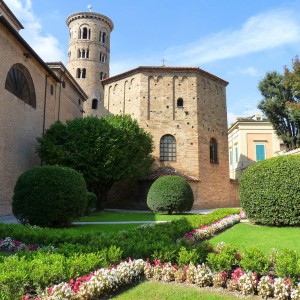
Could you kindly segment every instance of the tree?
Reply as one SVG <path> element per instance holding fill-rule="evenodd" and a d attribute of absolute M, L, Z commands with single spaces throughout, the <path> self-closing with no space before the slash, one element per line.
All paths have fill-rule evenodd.
<path fill-rule="evenodd" d="M 153 148 L 153 144 L 151 135 L 140 128 L 137 122 L 127 115 L 123 116 L 116 116 L 112 115 L 100 119 L 96 117 L 79 118 L 68 121 L 64 124 L 58 121 L 49 128 L 42 137 L 38 138 L 39 145 L 37 151 L 42 160 L 46 163 L 52 165 L 60 165 L 70 167 L 82 173 L 85 179 L 89 190 L 93 192 L 97 195 L 97 200 L 96 209 L 102 209 L 108 193 L 114 182 L 128 178 L 142 176 L 147 172 L 153 163 L 153 159 L 151 155 Z"/>
<path fill-rule="evenodd" d="M 284 83 L 287 88 L 290 87 L 293 95 L 297 100 L 299 103 L 300 99 L 300 61 L 298 56 L 296 56 L 295 59 L 292 60 L 292 70 L 290 70 L 286 65 L 284 75 L 285 76 Z"/>
<path fill-rule="evenodd" d="M 279 138 L 283 140 L 288 149 L 294 149 L 299 141 L 299 128 L 296 123 L 291 116 L 290 110 L 288 104 L 297 102 L 297 99 L 293 96 L 292 91 L 290 84 L 285 84 L 284 80 L 284 76 L 274 71 L 267 73 L 265 77 L 259 83 L 259 89 L 264 99 L 258 104 L 258 108 L 261 109 L 268 118 L 272 124 Z"/>

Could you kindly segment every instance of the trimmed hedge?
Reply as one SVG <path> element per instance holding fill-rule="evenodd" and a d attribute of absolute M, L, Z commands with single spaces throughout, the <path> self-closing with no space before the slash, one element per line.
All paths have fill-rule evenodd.
<path fill-rule="evenodd" d="M 167 175 L 159 178 L 152 184 L 149 190 L 147 198 L 147 204 L 150 209 L 154 212 L 167 212 L 170 214 L 173 212 L 177 212 L 177 213 L 191 210 L 194 201 L 194 197 L 193 192 L 190 186 L 187 181 L 180 177 L 171 175 Z"/>
<path fill-rule="evenodd" d="M 85 210 L 87 199 L 87 193 L 86 184 L 81 174 L 71 168 L 55 166 L 41 166 L 28 170 L 22 174 L 17 181 L 15 186 L 12 207 L 13 212 L 17 219 L 23 224 L 27 223 L 44 227 L 59 227 L 67 225 L 76 218 L 82 216 Z"/>
<path fill-rule="evenodd" d="M 75 230 L 32 227 L 13 224 L 0 224 L 0 238 L 8 236 L 26 243 L 32 243 L 47 246 L 53 245 L 57 247 L 54 254 L 46 253 L 19 253 L 18 258 L 14 256 L 0 260 L 0 300 L 2 291 L 7 297 L 2 299 L 20 299 L 21 295 L 28 291 L 34 291 L 61 281 L 68 281 L 73 276 L 85 275 L 99 266 L 105 266 L 112 263 L 116 264 L 122 259 L 129 257 L 134 258 L 147 258 L 177 261 L 181 262 L 191 260 L 204 259 L 210 250 L 209 244 L 203 243 L 199 244 L 193 252 L 194 247 L 186 242 L 178 243 L 177 241 L 185 233 L 203 225 L 208 225 L 231 214 L 238 213 L 239 209 L 226 208 L 217 210 L 205 215 L 196 215 L 189 219 L 185 218 L 175 220 L 169 223 L 159 224 L 152 226 L 141 227 L 130 231 L 122 231 L 115 234 L 84 233 Z"/>
<path fill-rule="evenodd" d="M 258 162 L 247 168 L 242 175 L 240 182 L 240 198 L 241 204 L 248 218 L 257 223 L 274 226 L 293 225 L 300 225 L 300 156 L 296 155 L 294 156 L 281 156 Z"/>

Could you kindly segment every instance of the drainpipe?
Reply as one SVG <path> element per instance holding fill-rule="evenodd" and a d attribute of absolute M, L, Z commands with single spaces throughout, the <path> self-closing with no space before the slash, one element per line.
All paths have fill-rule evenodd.
<path fill-rule="evenodd" d="M 59 83 L 59 92 L 58 107 L 58 122 L 60 119 L 60 111 L 61 97 L 61 90 L 62 82 Z M 60 82 L 61 81 L 62 75 L 60 78 Z"/>
<path fill-rule="evenodd" d="M 45 78 L 45 84 L 44 99 L 44 105 L 43 120 L 43 129 L 42 133 L 44 136 L 45 129 L 45 125 L 46 111 L 46 107 L 47 91 L 47 87 L 48 75 L 46 75 Z"/>

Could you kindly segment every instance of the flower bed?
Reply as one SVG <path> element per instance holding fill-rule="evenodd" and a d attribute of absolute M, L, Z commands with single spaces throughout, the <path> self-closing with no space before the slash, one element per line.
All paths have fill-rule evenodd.
<path fill-rule="evenodd" d="M 244 212 L 242 211 L 238 214 L 230 215 L 217 221 L 210 225 L 204 225 L 197 229 L 185 234 L 183 238 L 187 239 L 190 243 L 194 244 L 200 241 L 210 238 L 215 234 L 222 231 L 227 228 L 231 227 L 236 224 L 240 222 L 240 220 L 244 218 L 245 216 Z"/>
<path fill-rule="evenodd" d="M 68 283 L 64 282 L 53 286 L 47 289 L 36 298 L 31 298 L 28 294 L 21 300 L 28 300 L 32 299 L 37 300 L 72 299 L 91 299 L 95 297 L 99 297 L 108 296 L 122 287 L 128 286 L 134 282 L 144 277 L 158 281 L 185 283 L 194 284 L 200 287 L 220 287 L 227 288 L 232 291 L 238 291 L 244 295 L 259 295 L 262 299 L 273 298 L 279 300 L 300 300 L 300 284 L 292 286 L 291 280 L 287 279 L 279 278 L 274 279 L 270 276 L 264 276 L 259 279 L 255 273 L 249 272 L 245 273 L 239 268 L 235 269 L 230 275 L 227 272 L 213 273 L 207 265 L 203 264 L 195 265 L 191 264 L 182 268 L 167 262 L 163 264 L 159 261 L 155 261 L 154 264 L 140 260 L 130 260 L 129 260 L 109 269 L 100 269 L 87 276 L 80 277 L 75 280 L 73 279 Z"/>
<path fill-rule="evenodd" d="M 122 287 L 127 286 L 139 279 L 144 275 L 145 262 L 142 260 L 127 260 L 114 267 L 107 269 L 102 268 L 94 272 L 87 276 L 79 277 L 76 279 L 71 279 L 68 283 L 64 282 L 46 289 L 43 293 L 36 298 L 31 298 L 28 294 L 21 300 L 30 300 L 28 299 L 43 300 L 68 299 L 91 299 L 95 297 L 106 296 L 116 291 Z"/>
<path fill-rule="evenodd" d="M 22 242 L 18 241 L 15 240 L 10 237 L 7 237 L 3 239 L 0 239 L 0 250 L 8 251 L 11 252 L 30 251 L 36 251 L 40 249 L 40 247 L 34 244 L 31 244 L 27 245 Z"/>

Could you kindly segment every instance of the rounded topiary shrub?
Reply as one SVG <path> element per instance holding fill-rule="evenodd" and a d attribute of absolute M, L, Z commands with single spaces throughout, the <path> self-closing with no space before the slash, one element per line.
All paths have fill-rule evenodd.
<path fill-rule="evenodd" d="M 240 185 L 240 198 L 241 204 L 248 218 L 255 222 L 267 225 L 300 225 L 300 156 L 296 155 L 294 156 L 281 156 L 258 162 L 247 168 L 241 176 Z"/>
<path fill-rule="evenodd" d="M 190 186 L 187 181 L 180 177 L 171 175 L 167 175 L 158 178 L 152 185 L 149 190 L 147 197 L 147 204 L 151 211 L 156 212 L 167 212 L 170 214 L 173 212 L 180 212 L 187 211 L 191 210 L 194 201 L 194 197 L 193 192 Z"/>
<path fill-rule="evenodd" d="M 22 174 L 17 181 L 15 186 L 12 207 L 13 212 L 17 219 L 23 224 L 27 223 L 44 227 L 59 227 L 67 225 L 75 218 L 83 215 L 86 206 L 87 198 L 87 193 L 86 184 L 81 174 L 71 168 L 55 166 L 41 166 L 28 170 Z"/>

